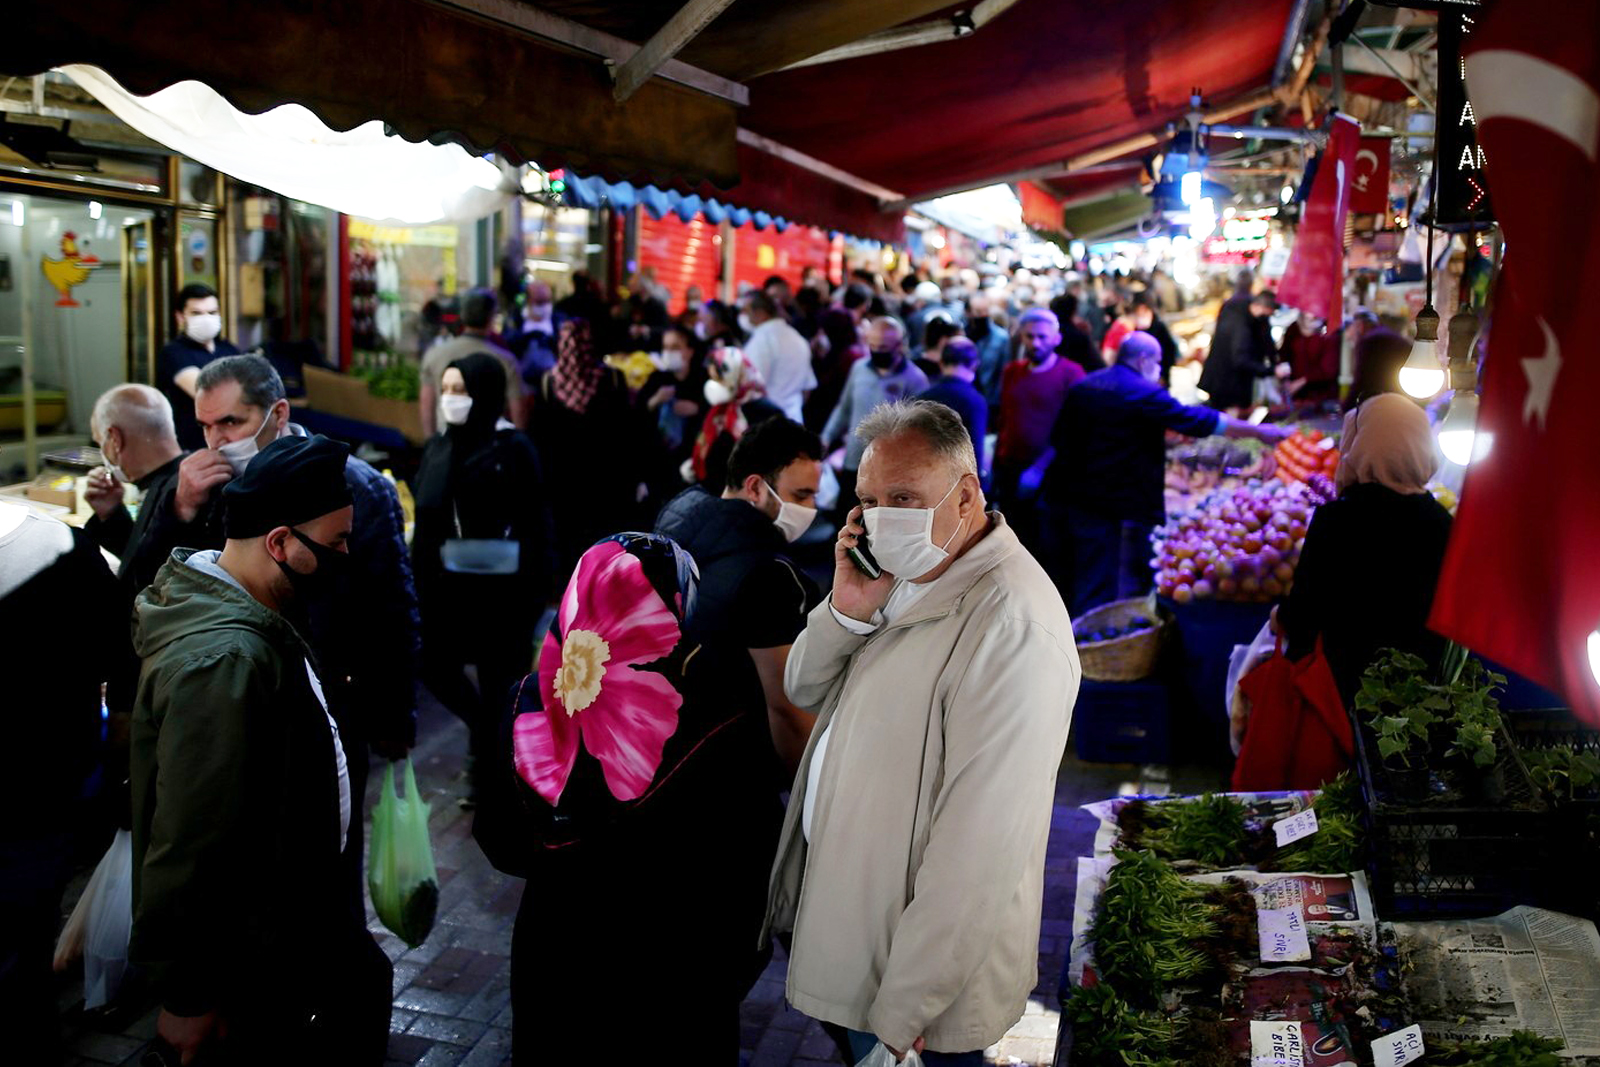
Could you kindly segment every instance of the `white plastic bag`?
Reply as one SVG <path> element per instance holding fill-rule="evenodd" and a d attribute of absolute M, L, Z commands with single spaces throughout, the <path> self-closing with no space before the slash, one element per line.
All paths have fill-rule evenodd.
<path fill-rule="evenodd" d="M 859 1062 L 855 1067 L 922 1067 L 922 1062 L 919 1055 L 916 1051 L 908 1051 L 903 1060 L 896 1061 L 892 1053 L 883 1043 L 879 1042 L 868 1055 Z"/>
<path fill-rule="evenodd" d="M 116 996 L 127 967 L 132 917 L 132 845 L 130 831 L 118 831 L 96 870 L 94 878 L 104 876 L 89 908 L 84 945 L 84 977 L 85 1009 L 100 1008 Z"/>
<path fill-rule="evenodd" d="M 1249 701 L 1239 689 L 1239 681 L 1256 667 L 1273 655 L 1276 649 L 1276 638 L 1268 620 L 1248 646 L 1238 645 L 1233 647 L 1226 679 L 1226 695 L 1230 721 L 1230 744 L 1235 757 L 1240 753 L 1250 713 Z"/>
<path fill-rule="evenodd" d="M 66 923 L 58 936 L 53 963 L 54 971 L 62 972 L 83 955 L 89 913 L 104 881 L 108 864 L 103 857 L 94 870 Z"/>

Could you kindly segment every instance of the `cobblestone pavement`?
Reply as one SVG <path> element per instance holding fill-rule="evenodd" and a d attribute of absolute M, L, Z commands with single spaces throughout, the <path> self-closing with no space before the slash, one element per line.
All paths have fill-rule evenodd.
<path fill-rule="evenodd" d="M 394 1007 L 388 1053 L 390 1064 L 477 1067 L 510 1063 L 509 957 L 512 926 L 523 883 L 492 869 L 470 836 L 471 816 L 455 803 L 464 791 L 465 728 L 430 699 L 425 698 L 419 747 L 413 755 L 419 784 L 432 803 L 431 827 L 441 891 L 437 925 L 425 944 L 410 950 L 369 915 L 369 925 L 394 964 Z M 1051 1064 L 1058 1022 L 1057 995 L 1063 959 L 1070 946 L 1077 858 L 1090 850 L 1095 826 L 1078 805 L 1134 788 L 1185 793 L 1222 787 L 1220 772 L 1204 769 L 1080 763 L 1068 752 L 1060 772 L 1048 851 L 1038 982 L 1022 1019 L 986 1057 L 994 1064 Z M 780 949 L 741 1009 L 741 1067 L 816 1067 L 844 1062 L 817 1022 L 788 1007 L 783 1000 L 786 961 Z M 81 973 L 62 975 L 60 994 L 70 1064 L 134 1064 L 155 1031 L 156 1010 L 142 1003 L 87 1013 L 82 1008 Z M 87 871 L 70 887 L 64 907 L 69 912 L 87 878 Z M 373 805 L 382 774 L 373 774 L 366 809 Z M 626 1005 L 619 999 L 619 1022 L 626 1019 Z M 619 989 L 629 967 L 619 964 Z"/>

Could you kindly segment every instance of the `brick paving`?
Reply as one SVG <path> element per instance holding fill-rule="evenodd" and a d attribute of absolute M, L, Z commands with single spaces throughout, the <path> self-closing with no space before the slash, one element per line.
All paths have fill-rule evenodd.
<path fill-rule="evenodd" d="M 509 942 L 523 882 L 493 870 L 470 836 L 471 816 L 456 805 L 466 786 L 462 772 L 465 728 L 425 696 L 419 746 L 414 755 L 419 785 L 433 805 L 430 824 L 440 878 L 440 904 L 436 928 L 424 944 L 410 950 L 369 915 L 369 925 L 395 966 L 394 1003 L 387 1063 L 397 1065 L 484 1067 L 510 1063 Z M 1077 858 L 1091 850 L 1094 826 L 1079 804 L 1135 788 L 1186 793 L 1222 787 L 1221 772 L 1199 767 L 1172 768 L 1080 763 L 1068 752 L 1061 768 L 1048 850 L 1038 983 L 1023 1017 L 986 1057 L 993 1064 L 1051 1065 L 1058 1023 L 1057 994 L 1063 959 L 1070 946 Z M 780 950 L 741 1008 L 741 1067 L 817 1067 L 844 1063 L 836 1047 L 817 1022 L 788 1007 L 783 1000 L 786 959 Z M 119 1005 L 93 1013 L 82 1010 L 81 973 L 61 975 L 60 994 L 70 1065 L 134 1065 L 155 1031 L 156 1009 L 145 1004 Z M 629 967 L 618 961 L 618 1016 L 625 1023 Z M 69 912 L 88 876 L 85 871 L 69 890 L 64 907 Z M 373 774 L 366 810 L 374 803 L 381 775 Z"/>

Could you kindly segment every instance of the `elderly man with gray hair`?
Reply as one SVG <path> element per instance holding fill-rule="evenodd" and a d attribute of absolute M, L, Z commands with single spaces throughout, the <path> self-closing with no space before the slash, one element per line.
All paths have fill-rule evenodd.
<path fill-rule="evenodd" d="M 1018 1019 L 1036 982 L 1044 864 L 1055 783 L 1081 673 L 1071 623 L 1058 593 L 1000 514 L 987 511 L 972 442 L 958 415 L 940 403 L 914 401 L 877 407 L 856 429 L 864 446 L 855 507 L 838 537 L 832 596 L 812 612 L 789 657 L 784 684 L 791 702 L 818 716 L 793 788 L 770 889 L 768 925 L 792 932 L 787 997 L 802 1012 L 848 1029 L 857 1060 L 881 1042 L 898 1058 L 916 1048 L 927 1064 L 982 1064 L 982 1053 Z"/>
<path fill-rule="evenodd" d="M 96 544 L 119 559 L 118 578 L 125 591 L 130 612 L 134 595 L 151 581 L 167 557 L 166 539 L 149 537 L 150 531 L 168 519 L 183 453 L 177 440 L 172 407 L 160 391 L 147 385 L 127 383 L 113 387 L 98 398 L 91 412 L 91 433 L 102 452 L 106 464 L 90 474 L 84 496 L 93 513 L 83 528 Z M 125 483 L 134 483 L 143 495 L 136 520 L 124 504 Z"/>

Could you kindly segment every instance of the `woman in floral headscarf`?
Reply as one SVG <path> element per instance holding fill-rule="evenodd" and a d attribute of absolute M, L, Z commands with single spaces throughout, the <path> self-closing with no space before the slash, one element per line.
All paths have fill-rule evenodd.
<path fill-rule="evenodd" d="M 606 366 L 593 347 L 589 322 L 574 318 L 561 326 L 556 365 L 542 378 L 532 400 L 533 412 L 528 421 L 555 504 L 553 509 L 559 577 L 569 574 L 583 550 L 602 536 L 648 524 L 649 516 L 641 512 L 639 487 L 647 456 L 654 454 L 653 428 L 634 406 L 622 374 Z"/>
<path fill-rule="evenodd" d="M 512 944 L 513 1055 L 519 1065 L 579 1059 L 596 1035 L 615 1032 L 619 1022 L 653 1049 L 676 1048 L 699 1062 L 732 1062 L 739 1049 L 739 1003 L 765 965 L 767 954 L 756 950 L 782 809 L 768 774 L 771 746 L 762 708 L 729 707 L 723 685 L 734 658 L 746 651 L 696 644 L 683 635 L 695 607 L 694 562 L 667 537 L 624 533 L 596 544 L 582 556 L 539 657 L 538 673 L 524 680 L 504 750 L 511 758 L 500 769 L 517 797 L 495 811 L 481 811 L 475 833 L 495 866 L 527 879 Z M 639 982 L 618 986 L 619 968 L 641 958 L 649 962 Z"/>
<path fill-rule="evenodd" d="M 774 416 L 782 416 L 782 410 L 766 398 L 766 390 L 759 371 L 738 347 L 714 347 L 707 359 L 708 380 L 704 388 L 705 398 L 711 405 L 697 435 L 685 480 L 713 487 L 718 496 L 724 483 L 727 461 L 735 443 L 751 426 Z"/>

